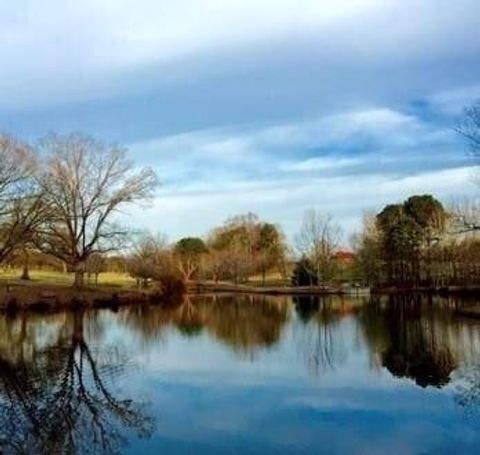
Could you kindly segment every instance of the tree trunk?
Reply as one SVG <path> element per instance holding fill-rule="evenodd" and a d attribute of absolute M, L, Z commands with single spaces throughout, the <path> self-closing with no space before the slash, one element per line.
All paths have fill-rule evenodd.
<path fill-rule="evenodd" d="M 75 265 L 74 286 L 75 288 L 80 289 L 84 287 L 85 264 L 84 262 L 80 262 L 76 264 Z"/>
<path fill-rule="evenodd" d="M 29 255 L 25 248 L 23 253 L 24 257 L 23 265 L 23 269 L 21 277 L 21 280 L 30 280 L 29 271 Z"/>

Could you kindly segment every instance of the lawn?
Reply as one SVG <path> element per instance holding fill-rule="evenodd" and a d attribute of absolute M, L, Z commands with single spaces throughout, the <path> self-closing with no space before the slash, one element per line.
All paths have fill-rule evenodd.
<path fill-rule="evenodd" d="M 263 282 L 263 278 L 261 274 L 257 275 L 251 276 L 245 284 L 252 286 L 261 287 L 263 286 L 268 287 L 281 287 L 290 285 L 290 279 L 285 280 L 278 271 L 271 271 L 266 274 L 265 278 L 265 282 Z"/>
<path fill-rule="evenodd" d="M 31 283 L 42 283 L 69 286 L 73 285 L 73 274 L 69 273 L 65 273 L 47 270 L 30 270 Z M 132 287 L 135 286 L 135 280 L 131 278 L 128 274 L 114 273 L 109 272 L 100 274 L 98 278 L 98 286 Z M 21 283 L 29 283 L 19 279 L 22 272 L 20 269 L 8 269 L 6 270 L 0 269 L 0 281 L 16 282 Z M 88 284 L 94 285 L 94 278 L 93 275 L 89 284 L 86 278 L 86 283 Z"/>

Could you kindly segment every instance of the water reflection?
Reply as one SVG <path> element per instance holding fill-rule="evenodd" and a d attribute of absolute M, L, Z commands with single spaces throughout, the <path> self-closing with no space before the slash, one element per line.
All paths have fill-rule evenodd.
<path fill-rule="evenodd" d="M 469 357 L 476 356 L 480 351 L 480 339 L 473 322 L 458 319 L 454 313 L 456 302 L 443 299 L 413 295 L 392 296 L 380 299 L 342 298 L 327 296 L 308 296 L 282 297 L 217 295 L 217 296 L 186 297 L 166 308 L 155 306 L 127 307 L 121 310 L 119 317 L 124 325 L 135 333 L 146 345 L 167 340 L 171 329 L 192 340 L 206 333 L 238 355 L 254 359 L 258 353 L 281 343 L 286 327 L 290 324 L 294 333 L 295 343 L 311 374 L 318 376 L 333 370 L 346 361 L 349 355 L 354 355 L 345 343 L 353 329 L 360 334 L 361 340 L 355 340 L 357 345 L 365 344 L 368 349 L 371 367 L 375 369 L 386 368 L 394 377 L 411 379 L 420 387 L 442 387 L 450 382 L 452 372 L 456 370 L 460 363 L 465 364 Z"/>
<path fill-rule="evenodd" d="M 329 296 L 294 296 L 293 301 L 298 318 L 303 324 L 297 331 L 296 338 L 299 349 L 308 366 L 309 370 L 313 375 L 318 376 L 327 371 L 333 370 L 339 365 L 345 361 L 347 355 L 345 342 L 340 325 L 341 320 L 347 315 L 354 311 L 360 301 L 356 301 Z"/>
<path fill-rule="evenodd" d="M 420 414 L 423 424 L 432 422 L 431 407 L 421 404 L 421 396 L 446 399 L 436 412 L 436 428 L 450 428 L 450 421 L 460 425 L 454 410 L 460 409 L 474 415 L 480 408 L 480 322 L 458 317 L 454 311 L 459 302 L 435 297 L 405 296 L 371 299 L 308 296 L 304 297 L 218 296 L 186 297 L 168 307 L 148 306 L 125 307 L 114 313 L 107 311 L 36 315 L 0 316 L 0 453 L 94 453 L 122 451 L 129 445 L 140 453 L 153 453 L 172 446 L 164 445 L 167 438 L 185 442 L 185 453 L 195 449 L 196 438 L 203 438 L 209 453 L 222 453 L 231 442 L 240 452 L 252 449 L 251 440 L 257 443 L 258 453 L 276 453 L 265 443 L 269 428 L 275 441 L 295 431 L 303 437 L 294 441 L 318 453 L 318 434 L 329 434 L 339 426 L 348 442 L 349 430 L 354 441 L 378 431 L 378 441 L 388 441 L 391 420 L 407 429 Z M 138 392 L 145 389 L 152 391 L 154 405 L 146 407 Z M 399 403 L 390 402 L 389 388 L 402 396 Z M 457 436 L 450 434 L 446 440 L 455 441 Z M 236 430 L 242 435 L 231 441 Z M 140 437 L 148 441 L 139 447 Z M 414 446 L 427 452 L 428 446 Z M 258 425 L 265 431 L 258 434 Z"/>
<path fill-rule="evenodd" d="M 0 318 L 0 446 L 2 453 L 114 453 L 126 443 L 125 432 L 132 429 L 141 436 L 148 436 L 152 429 L 153 421 L 145 413 L 141 406 L 128 399 L 117 398 L 110 390 L 109 385 L 113 379 L 119 376 L 130 363 L 116 349 L 105 347 L 98 351 L 91 348 L 84 338 L 85 320 L 89 321 L 89 329 L 98 337 L 101 326 L 93 313 L 87 319 L 83 311 L 48 318 L 30 319 L 23 315 L 16 319 Z"/>
<path fill-rule="evenodd" d="M 360 319 L 363 325 L 367 341 L 371 344 L 372 351 L 380 354 L 381 364 L 389 370 L 394 376 L 411 378 L 418 385 L 422 387 L 431 386 L 441 387 L 449 382 L 452 371 L 457 367 L 458 361 L 454 356 L 451 349 L 451 344 L 453 340 L 448 337 L 449 333 L 447 327 L 452 328 L 452 313 L 435 305 L 431 302 L 425 302 L 421 296 L 392 296 L 386 301 L 373 301 L 365 307 Z"/>
<path fill-rule="evenodd" d="M 238 355 L 254 359 L 258 353 L 281 343 L 286 327 L 290 324 L 298 348 L 312 374 L 318 376 L 337 367 L 346 361 L 349 354 L 346 344 L 352 330 L 359 331 L 361 338 L 356 344 L 365 344 L 368 349 L 371 367 L 376 369 L 385 368 L 395 377 L 412 379 L 419 387 L 441 387 L 449 383 L 453 371 L 480 353 L 480 339 L 473 322 L 459 319 L 454 313 L 456 302 L 438 298 L 409 295 L 369 299 L 308 296 L 282 297 L 217 295 L 217 296 L 186 297 L 168 308 L 155 306 L 130 307 L 122 309 L 119 316 L 125 327 L 134 332 L 146 345 L 168 339 L 172 329 L 195 342 L 195 337 L 206 334 L 231 349 Z"/>
<path fill-rule="evenodd" d="M 263 296 L 254 296 L 246 295 L 236 296 L 227 295 L 223 296 L 204 296 L 193 299 L 187 295 L 175 305 L 171 305 L 167 308 L 155 306 L 131 307 L 123 309 L 121 317 L 126 326 L 137 331 L 144 341 L 151 342 L 165 337 L 172 326 L 185 336 L 194 337 L 205 331 L 219 341 L 233 349 L 237 353 L 241 355 L 253 356 L 258 350 L 270 347 L 278 343 L 281 338 L 283 328 L 288 320 L 289 310 L 289 303 L 287 298 L 280 299 Z"/>

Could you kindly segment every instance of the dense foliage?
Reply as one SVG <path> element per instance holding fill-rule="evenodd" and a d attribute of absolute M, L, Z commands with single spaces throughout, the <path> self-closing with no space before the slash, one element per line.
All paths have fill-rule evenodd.
<path fill-rule="evenodd" d="M 365 220 L 363 233 L 357 240 L 357 271 L 364 281 L 374 285 L 412 287 L 436 287 L 450 285 L 474 284 L 480 281 L 480 241 L 474 229 L 463 231 L 461 226 L 457 226 L 458 218 L 455 214 L 447 212 L 441 203 L 430 195 L 411 196 L 401 204 L 388 205 L 373 218 Z"/>

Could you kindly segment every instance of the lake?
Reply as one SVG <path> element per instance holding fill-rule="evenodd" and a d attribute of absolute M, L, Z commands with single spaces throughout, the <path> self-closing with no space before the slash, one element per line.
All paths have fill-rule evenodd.
<path fill-rule="evenodd" d="M 330 454 L 425 454 L 480 453 L 480 322 L 455 315 L 455 309 L 462 301 L 435 297 L 405 296 L 375 298 L 228 296 L 190 296 L 166 308 L 151 306 L 40 315 L 0 315 L 0 453 L 89 453 L 116 452 L 132 454 L 170 453 L 223 454 L 325 453 Z"/>

